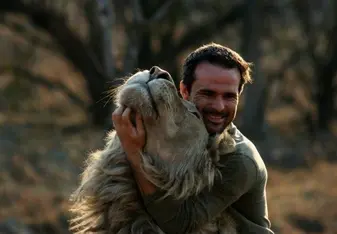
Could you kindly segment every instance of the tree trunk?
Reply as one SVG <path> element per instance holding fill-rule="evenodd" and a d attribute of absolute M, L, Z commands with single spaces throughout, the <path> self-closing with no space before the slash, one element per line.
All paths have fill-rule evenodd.
<path fill-rule="evenodd" d="M 330 130 L 330 125 L 334 116 L 334 79 L 336 75 L 336 71 L 337 59 L 332 60 L 336 60 L 336 64 L 335 64 L 330 67 L 325 67 L 318 77 L 317 82 L 317 97 L 318 121 L 317 126 L 319 131 L 325 132 Z M 336 54 L 334 57 L 336 58 Z"/>
<path fill-rule="evenodd" d="M 265 79 L 261 71 L 260 62 L 261 47 L 260 43 L 261 27 L 261 22 L 263 22 L 261 12 L 262 4 L 262 0 L 246 0 L 246 14 L 244 22 L 242 35 L 243 41 L 242 49 L 245 59 L 254 63 L 253 70 L 253 75 L 254 83 L 246 86 L 244 91 L 245 103 L 243 110 L 241 127 L 243 132 L 249 137 L 255 139 L 259 139 L 264 137 L 265 114 L 267 90 Z"/>
<path fill-rule="evenodd" d="M 332 31 L 327 30 L 328 32 L 328 45 L 330 45 L 325 53 L 323 59 L 326 61 L 321 66 L 317 66 L 316 72 L 316 76 L 317 94 L 316 98 L 318 113 L 318 119 L 317 126 L 319 132 L 326 132 L 330 130 L 330 125 L 334 117 L 335 91 L 335 81 L 337 69 L 337 19 L 337 3 L 334 1 L 331 7 L 333 8 L 333 26 L 330 30 Z"/>
<path fill-rule="evenodd" d="M 104 74 L 106 79 L 102 80 L 102 89 L 100 95 L 92 95 L 92 111 L 93 123 L 97 125 L 102 125 L 106 128 L 111 128 L 112 126 L 110 115 L 114 107 L 113 107 L 112 103 L 106 103 L 107 101 L 105 97 L 106 93 L 105 92 L 110 88 L 108 82 L 112 81 L 116 74 L 115 69 L 115 62 L 112 53 L 112 33 L 114 18 L 111 0 L 96 0 L 94 1 L 88 1 L 85 7 L 87 17 L 89 24 L 89 46 L 93 51 L 94 55 L 96 55 L 98 62 Z"/>

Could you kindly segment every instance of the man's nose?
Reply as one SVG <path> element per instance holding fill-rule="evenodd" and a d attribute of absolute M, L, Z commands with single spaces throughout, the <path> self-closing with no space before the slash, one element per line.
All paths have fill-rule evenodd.
<path fill-rule="evenodd" d="M 150 70 L 149 72 L 150 74 L 150 80 L 157 79 L 162 78 L 160 79 L 165 79 L 173 82 L 173 80 L 170 74 L 166 71 L 157 66 L 153 66 Z"/>
<path fill-rule="evenodd" d="M 219 112 L 223 112 L 225 108 L 225 103 L 222 97 L 217 97 L 212 104 L 212 106 L 215 110 Z"/>

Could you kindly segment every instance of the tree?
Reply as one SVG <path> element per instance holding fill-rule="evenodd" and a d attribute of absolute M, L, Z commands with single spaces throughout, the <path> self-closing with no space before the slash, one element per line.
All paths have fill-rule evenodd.
<path fill-rule="evenodd" d="M 317 132 L 326 132 L 330 130 L 330 125 L 334 117 L 334 113 L 336 85 L 335 83 L 337 68 L 337 3 L 334 1 L 313 1 L 309 3 L 305 1 L 298 0 L 294 2 L 294 8 L 302 25 L 304 31 L 307 38 L 306 49 L 308 55 L 311 61 L 316 90 L 312 94 L 317 106 Z"/>
<path fill-rule="evenodd" d="M 57 44 L 58 48 L 66 59 L 81 73 L 86 81 L 88 92 L 91 98 L 90 110 L 93 123 L 98 126 L 107 126 L 110 122 L 111 105 L 106 105 L 105 99 L 108 90 L 119 84 L 118 78 L 134 72 L 137 68 L 146 69 L 154 65 L 158 65 L 170 71 L 176 82 L 180 81 L 179 74 L 181 63 L 180 59 L 188 50 L 209 42 L 225 28 L 243 19 L 247 9 L 244 3 L 226 3 L 213 0 L 206 2 L 198 0 L 186 0 L 180 1 L 176 0 L 156 1 L 134 0 L 117 0 L 112 3 L 107 0 L 68 1 L 64 0 L 57 1 L 39 0 L 14 0 L 0 2 L 0 8 L 2 12 L 9 12 L 22 13 L 28 16 L 34 26 L 49 34 Z M 74 27 L 70 27 L 68 21 L 70 8 L 75 5 L 83 13 L 88 29 L 88 34 L 84 36 L 79 34 Z M 112 39 L 117 37 L 117 31 L 123 35 L 118 43 Z M 268 13 L 269 9 L 264 5 L 261 9 L 261 14 Z M 114 57 L 112 53 L 113 48 L 120 56 Z"/>
<path fill-rule="evenodd" d="M 92 113 L 92 121 L 96 126 L 100 126 L 104 125 L 111 111 L 110 107 L 104 104 L 102 100 L 108 88 L 108 82 L 114 75 L 114 64 L 111 52 L 111 26 L 113 15 L 110 1 L 87 1 L 86 6 L 87 12 L 86 16 L 89 23 L 89 43 L 87 43 L 73 30 L 69 27 L 65 13 L 69 6 L 69 1 L 58 1 L 15 0 L 11 1 L 0 1 L 0 11 L 3 13 L 13 12 L 27 15 L 36 27 L 48 33 L 57 43 L 62 53 L 73 65 L 77 69 L 81 72 L 87 84 L 87 88 L 91 98 L 92 103 L 88 110 Z"/>
<path fill-rule="evenodd" d="M 228 26 L 241 20 L 244 15 L 244 5 L 241 3 L 220 3 L 217 1 L 209 1 L 206 3 L 196 0 L 189 0 L 181 1 L 175 0 L 157 1 L 132 0 L 128 1 L 116 1 L 116 12 L 125 12 L 128 8 L 128 12 L 132 12 L 130 19 L 125 16 L 126 14 L 117 15 L 121 24 L 125 25 L 127 43 L 124 61 L 124 74 L 131 71 L 136 68 L 146 69 L 150 67 L 154 64 L 158 65 L 170 71 L 176 82 L 180 81 L 179 80 L 180 63 L 179 58 L 184 54 L 186 50 L 200 46 L 200 44 L 209 42 L 215 35 Z"/>
<path fill-rule="evenodd" d="M 243 23 L 242 38 L 242 52 L 247 60 L 253 62 L 253 77 L 254 81 L 253 85 L 245 88 L 245 107 L 242 114 L 242 128 L 245 134 L 253 139 L 262 138 L 264 137 L 265 114 L 267 94 L 267 85 L 260 65 L 261 53 L 262 23 L 264 20 L 262 12 L 263 6 L 263 0 L 245 0 L 245 18 Z"/>

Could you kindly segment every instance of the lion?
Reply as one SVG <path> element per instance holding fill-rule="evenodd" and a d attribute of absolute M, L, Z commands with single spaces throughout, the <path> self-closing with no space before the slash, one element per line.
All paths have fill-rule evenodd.
<path fill-rule="evenodd" d="M 194 104 L 181 98 L 169 73 L 154 65 L 150 70 L 139 71 L 127 79 L 125 83 L 118 88 L 115 97 L 115 104 L 127 106 L 141 114 L 144 120 L 144 125 L 146 132 L 146 143 L 144 149 L 141 153 L 142 169 L 148 180 L 165 192 L 163 197 L 172 196 L 178 199 L 185 199 L 196 195 L 202 190 L 211 188 L 215 179 L 221 177 L 219 170 L 219 156 L 233 151 L 235 142 L 226 131 L 219 136 L 210 136 L 205 127 L 200 114 Z M 142 202 L 142 198 L 132 174 L 132 172 L 116 132 L 113 130 L 107 135 L 105 147 L 89 155 L 79 186 L 71 196 L 71 211 L 73 215 L 70 224 L 70 229 L 75 233 L 130 234 L 164 234 L 147 213 Z M 235 224 L 229 215 L 225 211 L 219 218 L 203 225 L 192 234 L 236 233 Z M 135 121 L 133 116 L 131 122 Z"/>

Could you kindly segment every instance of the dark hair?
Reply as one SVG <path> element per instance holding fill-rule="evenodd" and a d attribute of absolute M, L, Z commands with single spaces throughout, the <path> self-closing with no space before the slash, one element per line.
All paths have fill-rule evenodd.
<path fill-rule="evenodd" d="M 208 62 L 212 64 L 231 69 L 232 68 L 236 68 L 240 71 L 241 77 L 239 88 L 239 93 L 241 93 L 245 84 L 249 82 L 250 83 L 252 82 L 251 73 L 251 65 L 253 64 L 247 62 L 236 52 L 227 47 L 214 43 L 209 44 L 205 45 L 198 48 L 187 56 L 183 64 L 182 79 L 183 84 L 184 84 L 189 92 L 191 91 L 191 87 L 195 79 L 195 70 L 198 65 L 203 62 Z"/>

